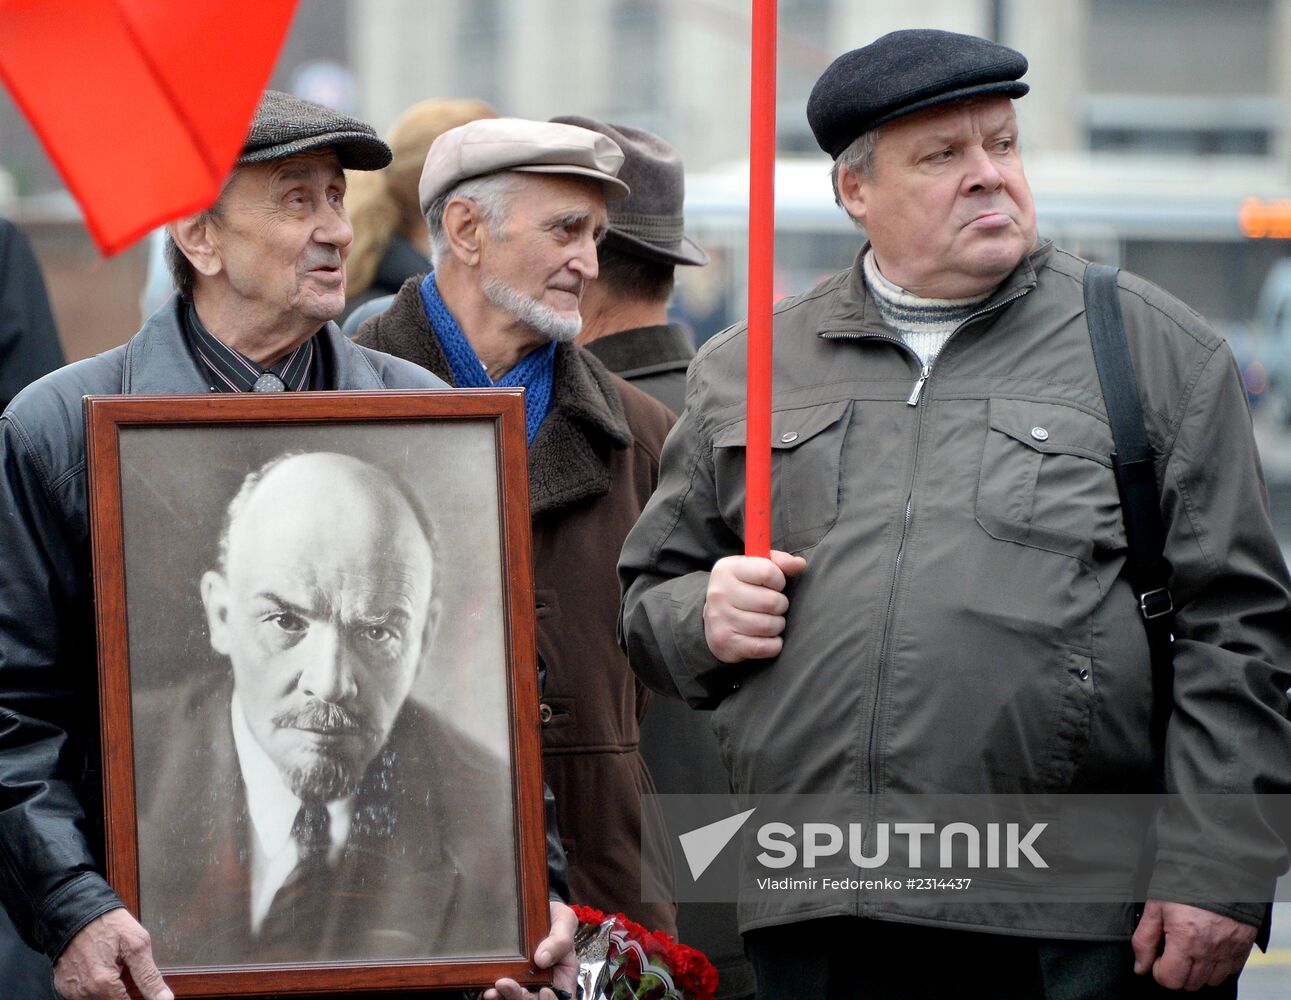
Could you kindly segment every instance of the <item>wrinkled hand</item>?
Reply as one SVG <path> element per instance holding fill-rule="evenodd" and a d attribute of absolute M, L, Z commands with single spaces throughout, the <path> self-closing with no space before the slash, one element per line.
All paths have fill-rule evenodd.
<path fill-rule="evenodd" d="M 747 659 L 764 659 L 779 655 L 783 644 L 782 638 L 789 601 L 783 593 L 787 578 L 800 574 L 806 567 L 806 559 L 773 549 L 769 558 L 742 556 L 726 556 L 715 563 L 710 575 L 703 615 L 706 641 L 714 656 L 721 662 L 734 664 Z"/>
<path fill-rule="evenodd" d="M 62 953 L 54 967 L 54 985 L 58 993 L 67 1000 L 128 1000 L 128 995 L 121 973 L 127 969 L 144 1000 L 173 1000 L 174 995 L 165 983 L 153 959 L 149 934 L 126 909 L 118 908 L 96 918 L 75 935 Z"/>
<path fill-rule="evenodd" d="M 1180 903 L 1149 900 L 1132 939 L 1136 974 L 1145 975 L 1150 972 L 1163 988 L 1195 991 L 1207 985 L 1217 986 L 1243 968 L 1255 940 L 1258 928 L 1208 910 Z M 1163 934 L 1164 950 L 1158 955 Z"/>
<path fill-rule="evenodd" d="M 541 941 L 535 950 L 534 963 L 538 968 L 554 968 L 553 980 L 555 987 L 574 995 L 579 967 L 574 948 L 574 936 L 578 922 L 571 908 L 559 901 L 551 901 L 550 906 L 551 926 L 548 936 Z M 502 979 L 484 993 L 484 1000 L 530 1000 L 534 995 L 511 979 Z M 545 986 L 538 994 L 539 1000 L 556 1000 L 554 992 Z"/>

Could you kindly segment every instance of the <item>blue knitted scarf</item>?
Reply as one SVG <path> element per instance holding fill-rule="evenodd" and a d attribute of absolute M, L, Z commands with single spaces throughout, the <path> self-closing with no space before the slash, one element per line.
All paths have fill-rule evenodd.
<path fill-rule="evenodd" d="M 490 379 L 485 368 L 441 297 L 432 272 L 427 274 L 420 287 L 421 297 L 430 325 L 444 352 L 457 387 L 478 388 L 523 386 L 526 390 L 525 395 L 527 440 L 530 446 L 550 409 L 556 344 L 552 342 L 531 352 L 497 382 Z"/>

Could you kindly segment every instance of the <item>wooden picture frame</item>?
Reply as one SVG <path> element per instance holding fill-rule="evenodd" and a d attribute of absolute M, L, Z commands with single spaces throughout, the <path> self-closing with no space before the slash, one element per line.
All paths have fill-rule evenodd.
<path fill-rule="evenodd" d="M 108 880 L 151 935 L 159 968 L 178 996 L 216 997 L 485 988 L 504 975 L 533 986 L 551 981 L 529 958 L 549 926 L 523 395 L 518 389 L 86 397 L 90 500 L 99 658 Z"/>

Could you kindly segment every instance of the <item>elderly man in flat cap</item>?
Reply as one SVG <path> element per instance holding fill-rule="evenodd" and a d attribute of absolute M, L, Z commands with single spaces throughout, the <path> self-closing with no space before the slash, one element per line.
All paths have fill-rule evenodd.
<path fill-rule="evenodd" d="M 633 667 L 653 687 L 711 709 L 736 792 L 815 793 L 831 800 L 916 793 L 1176 792 L 1145 852 L 1147 819 L 1104 814 L 1103 836 L 1074 843 L 1056 820 L 1037 856 L 1062 871 L 1082 849 L 1095 851 L 1117 877 L 1003 903 L 998 896 L 851 891 L 760 892 L 746 877 L 739 914 L 762 997 L 1131 997 L 1180 988 L 1231 997 L 1287 854 L 1283 839 L 1249 796 L 1225 795 L 1223 813 L 1201 807 L 1195 794 L 1286 790 L 1291 734 L 1284 712 L 1291 642 L 1287 572 L 1272 533 L 1242 385 L 1227 347 L 1192 310 L 1128 272 L 1103 287 L 1120 306 L 1138 392 L 1116 411 L 1142 417 L 1153 452 L 1133 488 L 1159 483 L 1160 501 L 1135 505 L 1134 543 L 1159 524 L 1170 589 L 1147 590 L 1127 558 L 1127 528 L 1117 484 L 1132 464 L 1114 443 L 1085 308 L 1086 262 L 1038 239 L 1033 200 L 1023 171 L 1013 101 L 1027 93 L 1023 55 L 983 39 L 941 31 L 897 31 L 835 60 L 814 87 L 807 113 L 819 145 L 832 157 L 837 202 L 868 235 L 852 268 L 775 308 L 774 335 L 772 551 L 769 559 L 743 556 L 745 325 L 707 342 L 690 369 L 687 408 L 664 449 L 660 486 L 624 547 L 622 628 Z M 892 801 L 867 798 L 853 818 L 871 830 L 861 856 L 872 858 Z M 840 850 L 828 875 L 865 875 L 860 863 Z M 745 872 L 769 875 L 752 850 L 744 853 Z M 1159 627 L 1173 593 L 1173 642 Z M 1128 365 L 1114 365 L 1110 385 L 1123 386 Z M 910 849 L 908 871 L 929 875 Z"/>
<path fill-rule="evenodd" d="M 344 208 L 345 169 L 376 170 L 390 162 L 391 152 L 368 125 L 323 107 L 272 91 L 262 97 L 237 164 L 214 206 L 169 225 L 168 261 L 178 291 L 126 345 L 52 373 L 21 393 L 0 418 L 0 502 L 4 557 L 0 562 L 0 765 L 0 903 L 27 944 L 54 962 L 53 986 L 68 1000 L 124 998 L 123 976 L 127 971 L 145 1000 L 171 1000 L 153 959 L 148 935 L 102 876 L 103 830 L 85 445 L 81 399 L 84 395 L 434 388 L 444 383 L 419 367 L 348 342 L 331 321 L 345 305 L 345 259 L 354 236 Z M 554 933 L 539 946 L 539 966 L 562 962 L 562 974 L 571 981 L 572 912 L 553 903 Z M 48 963 L 42 984 L 7 979 L 4 994 L 20 1000 L 48 997 Z M 498 984 L 506 996 L 526 995 L 512 982 Z"/>
<path fill-rule="evenodd" d="M 356 342 L 414 361 L 458 387 L 525 386 L 530 494 L 539 655 L 548 673 L 541 710 L 545 774 L 558 802 L 560 830 L 568 853 L 571 899 L 608 911 L 620 911 L 652 929 L 673 931 L 675 918 L 660 858 L 646 866 L 654 881 L 642 887 L 642 822 L 659 823 L 658 813 L 642 813 L 641 796 L 654 788 L 638 748 L 638 726 L 648 694 L 633 676 L 616 642 L 617 594 L 615 563 L 624 538 L 656 485 L 659 452 L 673 418 L 666 408 L 617 377 L 574 341 L 581 329 L 580 301 L 598 273 L 597 244 L 607 229 L 607 202 L 627 196 L 628 188 L 617 176 L 624 155 L 610 137 L 571 125 L 504 118 L 471 122 L 437 137 L 428 154 L 419 190 L 431 237 L 434 272 L 406 282 L 387 311 L 362 325 Z"/>

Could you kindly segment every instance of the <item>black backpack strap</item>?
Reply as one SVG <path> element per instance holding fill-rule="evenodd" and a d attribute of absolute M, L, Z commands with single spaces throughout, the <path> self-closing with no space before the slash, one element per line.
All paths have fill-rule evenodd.
<path fill-rule="evenodd" d="M 1146 434 L 1136 380 L 1126 338 L 1117 285 L 1117 268 L 1089 263 L 1085 274 L 1084 291 L 1087 320 L 1095 362 L 1114 442 L 1112 458 L 1127 536 L 1129 578 L 1137 597 L 1149 640 L 1154 690 L 1153 725 L 1154 746 L 1160 747 L 1170 709 L 1173 674 L 1171 655 L 1173 604 L 1168 586 L 1172 568 L 1164 555 L 1165 533 L 1155 472 L 1155 457 Z"/>

